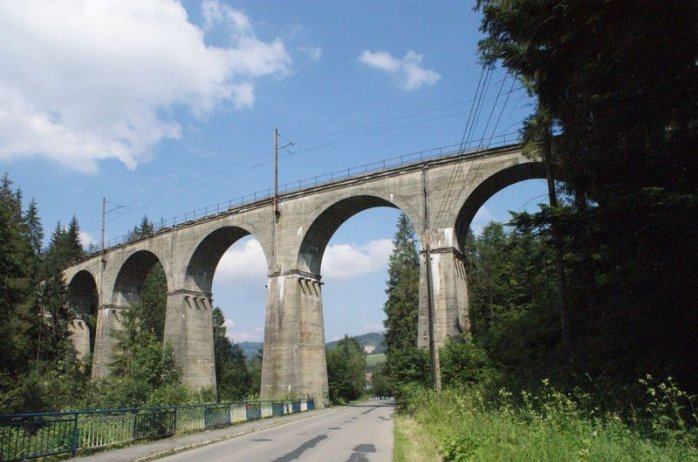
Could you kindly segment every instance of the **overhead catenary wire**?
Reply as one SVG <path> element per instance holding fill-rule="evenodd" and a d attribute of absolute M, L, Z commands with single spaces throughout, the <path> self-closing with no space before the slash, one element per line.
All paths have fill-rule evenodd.
<path fill-rule="evenodd" d="M 461 106 L 464 102 L 453 103 L 423 110 L 338 131 L 311 137 L 304 140 L 293 141 L 295 148 L 291 150 L 286 149 L 282 157 L 305 155 L 318 150 L 343 143 L 350 143 L 360 139 L 378 135 L 384 133 L 421 125 L 435 121 L 463 115 L 466 111 L 455 111 L 443 112 L 449 109 Z M 264 166 L 272 163 L 273 159 L 265 153 L 258 153 L 257 155 L 245 156 L 247 159 L 230 166 L 192 178 L 169 188 L 128 201 L 121 200 L 126 206 L 124 213 L 117 217 L 110 217 L 110 221 L 122 220 L 128 216 L 140 211 L 145 212 L 158 197 L 180 195 L 193 190 L 203 181 L 214 182 L 224 178 L 229 179 L 231 171 L 241 174 Z M 481 108 L 490 106 L 483 104 L 487 98 L 486 92 L 481 91 L 473 98 L 468 100 L 471 104 L 470 110 L 472 121 L 463 135 L 470 138 Z M 310 142 L 329 138 L 328 142 L 312 145 Z M 511 87 L 510 92 L 520 91 L 523 87 L 515 88 Z M 485 70 L 483 79 L 488 80 L 489 76 Z M 344 133 L 349 134 L 346 137 L 336 137 Z M 410 121 L 393 125 L 392 122 Z M 436 113 L 436 115 L 428 117 L 419 117 L 425 115 L 430 115 Z M 465 142 L 463 137 L 460 142 Z M 408 121 L 415 118 L 418 120 Z M 333 135 L 337 138 L 332 140 Z M 365 131 L 370 128 L 374 130 Z M 196 152 L 190 149 L 186 150 Z"/>
<path fill-rule="evenodd" d="M 499 89 L 488 118 L 479 141 L 477 149 L 490 145 L 509 100 L 510 96 L 515 90 L 516 79 L 512 77 L 512 84 L 501 107 L 499 115 L 491 134 L 486 144 L 484 142 L 487 137 L 487 131 L 493 115 L 497 107 L 505 83 L 510 74 L 508 70 L 500 83 Z M 454 188 L 454 183 L 449 181 L 449 195 L 444 201 L 439 214 L 445 213 L 446 208 L 446 204 L 453 200 L 455 196 L 468 189 L 471 188 L 480 170 L 483 159 L 479 158 L 473 163 L 469 165 L 469 169 L 462 181 L 462 186 L 459 188 Z M 474 117 L 469 121 L 471 125 L 465 129 L 464 133 L 472 133 L 475 122 L 479 115 L 480 110 L 474 111 Z M 477 101 L 482 101 L 487 90 L 487 78 L 484 83 Z M 460 173 L 460 166 L 452 172 L 451 178 L 456 178 Z M 473 140 L 467 135 L 464 145 L 468 145 Z"/>
<path fill-rule="evenodd" d="M 509 74 L 508 70 L 501 82 L 499 89 L 495 98 L 495 101 L 491 108 L 487 121 L 483 129 L 481 139 L 480 137 L 480 142 L 477 149 L 481 148 L 483 144 L 482 142 L 486 137 L 486 133 L 489 127 L 491 120 L 496 108 L 502 91 L 507 78 Z M 499 113 L 501 117 L 503 111 Z"/>
<path fill-rule="evenodd" d="M 273 163 L 271 158 L 254 163 L 251 161 L 266 157 L 263 152 L 258 154 L 249 156 L 248 160 L 230 167 L 217 169 L 217 170 L 191 179 L 177 185 L 126 203 L 127 208 L 121 216 L 113 218 L 119 219 L 137 212 L 146 210 L 150 202 L 158 197 L 170 196 L 174 193 L 182 194 L 194 190 L 197 184 L 203 181 L 227 176 L 232 169 L 239 173 L 253 170 Z M 291 151 L 287 150 L 290 155 L 298 156 L 313 151 L 343 143 L 347 143 L 379 134 L 419 125 L 424 123 L 464 114 L 463 111 L 457 111 L 397 126 L 387 127 L 367 133 L 301 149 Z M 364 124 L 363 127 L 382 125 L 382 121 L 374 124 Z M 404 116 L 388 120 L 404 119 L 410 116 Z M 434 111 L 428 110 L 417 113 L 424 114 Z M 303 141 L 299 141 L 293 145 L 302 145 Z M 449 105 L 440 108 L 453 107 Z"/>
<path fill-rule="evenodd" d="M 471 135 L 479 117 L 480 109 L 484 96 L 487 92 L 487 86 L 492 71 L 492 67 L 482 67 L 480 76 L 469 114 L 466 123 L 461 140 L 461 146 L 460 151 L 464 151 L 469 144 Z M 453 187 L 457 179 L 460 175 L 461 166 L 453 169 L 447 182 L 447 195 L 444 199 L 438 211 L 435 215 L 437 223 L 441 222 L 447 209 L 448 204 L 453 200 L 455 192 Z"/>

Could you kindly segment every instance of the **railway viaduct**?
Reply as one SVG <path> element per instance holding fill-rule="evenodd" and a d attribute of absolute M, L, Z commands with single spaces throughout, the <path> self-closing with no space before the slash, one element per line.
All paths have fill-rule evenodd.
<path fill-rule="evenodd" d="M 475 152 L 458 152 L 352 176 L 280 195 L 277 204 L 269 197 L 160 230 L 145 238 L 111 247 L 64 270 L 71 305 L 78 315 L 73 324 L 73 338 L 79 353 L 90 352 L 90 336 L 82 317 L 97 312 L 93 351 L 93 378 L 108 376 L 115 341 L 111 333 L 120 328 L 123 310 L 139 300 L 145 277 L 156 262 L 160 262 L 167 277 L 167 305 L 164 340 L 171 344 L 185 383 L 195 388 L 215 387 L 212 327 L 212 281 L 218 262 L 229 247 L 244 236 L 252 235 L 259 241 L 267 259 L 268 274 L 261 397 L 272 397 L 292 395 L 326 397 L 327 385 L 321 275 L 321 263 L 326 246 L 337 229 L 353 215 L 373 207 L 397 207 L 410 218 L 420 241 L 419 335 L 415 342 L 424 348 L 430 344 L 432 331 L 435 345 L 442 346 L 448 337 L 469 329 L 468 300 L 463 253 L 464 238 L 474 215 L 487 199 L 505 187 L 523 180 L 546 177 L 543 163 L 523 156 L 519 144 Z"/>

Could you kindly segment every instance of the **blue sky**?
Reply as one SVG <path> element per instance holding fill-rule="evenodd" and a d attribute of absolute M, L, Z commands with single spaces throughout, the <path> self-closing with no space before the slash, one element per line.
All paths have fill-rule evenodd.
<path fill-rule="evenodd" d="M 292 144 L 280 152 L 280 183 L 284 184 L 401 155 L 446 146 L 456 149 L 463 140 L 485 145 L 503 134 L 514 138 L 531 105 L 523 90 L 500 69 L 489 74 L 477 120 L 468 131 L 466 127 L 482 74 L 477 55 L 479 15 L 472 10 L 473 2 L 440 1 L 197 1 L 151 0 L 144 2 L 65 0 L 0 2 L 0 166 L 28 198 L 36 198 L 46 233 L 76 215 L 82 228 L 84 244 L 99 242 L 102 197 L 106 197 L 111 207 L 122 206 L 107 216 L 107 240 L 122 236 L 146 215 L 154 222 L 273 187 L 273 129 L 279 128 L 281 145 Z M 327 340 L 378 330 L 382 323 L 386 267 L 398 212 L 376 208 L 353 217 L 333 236 L 323 261 L 324 301 Z M 231 336 L 237 341 L 263 338 L 265 265 L 257 242 L 247 239 L 234 244 L 221 262 L 214 280 L 214 303 L 225 311 Z M 544 200 L 545 187 L 539 182 L 528 182 L 503 191 L 486 204 L 474 225 L 476 230 L 490 219 L 506 221 L 508 210 L 522 210 Z"/>

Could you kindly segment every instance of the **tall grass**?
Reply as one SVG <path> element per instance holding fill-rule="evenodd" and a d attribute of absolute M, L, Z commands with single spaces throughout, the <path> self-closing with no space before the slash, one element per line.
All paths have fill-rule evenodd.
<path fill-rule="evenodd" d="M 420 425 L 412 417 L 404 415 L 397 415 L 393 416 L 394 432 L 393 462 L 439 462 L 442 460 L 432 437 L 423 431 Z"/>
<path fill-rule="evenodd" d="M 612 413 L 599 414 L 598 409 L 583 409 L 577 404 L 585 400 L 556 391 L 545 383 L 542 391 L 534 396 L 525 392 L 516 397 L 502 388 L 494 398 L 486 398 L 480 389 L 446 390 L 439 394 L 416 388 L 407 391 L 403 409 L 407 410 L 437 442 L 444 459 L 450 461 L 642 461 L 698 461 L 698 433 L 695 426 L 696 413 L 692 407 L 692 400 L 670 382 L 656 386 L 648 385 L 648 391 L 656 393 L 649 405 L 635 411 L 633 419 L 625 420 Z"/>

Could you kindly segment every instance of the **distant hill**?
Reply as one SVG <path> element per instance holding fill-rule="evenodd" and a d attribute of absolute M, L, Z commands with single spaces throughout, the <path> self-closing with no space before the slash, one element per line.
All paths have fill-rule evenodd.
<path fill-rule="evenodd" d="M 384 334 L 382 333 L 368 333 L 354 337 L 365 350 L 370 354 L 379 354 L 384 353 L 385 349 L 383 344 Z M 247 341 L 239 343 L 248 361 L 256 355 L 262 347 L 263 343 L 261 342 L 254 342 Z M 326 343 L 327 348 L 331 349 L 336 345 L 337 341 L 336 341 Z"/>
<path fill-rule="evenodd" d="M 357 340 L 367 353 L 372 354 L 377 354 L 384 353 L 385 349 L 383 344 L 384 334 L 375 332 L 373 333 L 369 333 L 352 337 Z M 327 348 L 332 349 L 336 345 L 337 341 L 327 342 Z"/>
<path fill-rule="evenodd" d="M 260 351 L 263 345 L 263 342 L 258 342 L 244 341 L 239 344 L 245 355 L 245 358 L 249 361 Z"/>

